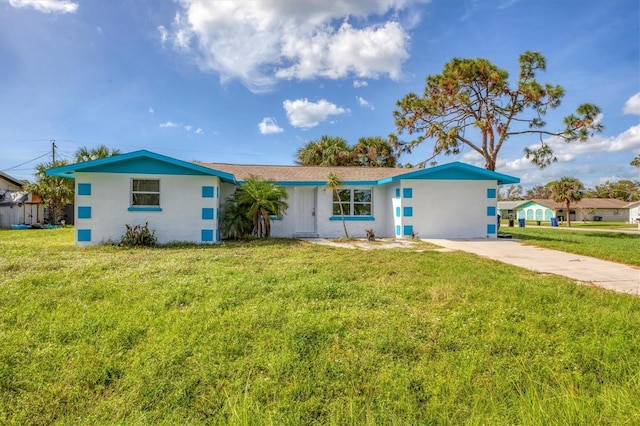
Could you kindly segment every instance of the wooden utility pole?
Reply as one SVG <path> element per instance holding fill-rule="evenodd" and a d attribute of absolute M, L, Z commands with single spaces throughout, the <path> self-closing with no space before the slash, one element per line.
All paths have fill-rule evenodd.
<path fill-rule="evenodd" d="M 52 146 L 52 162 L 55 163 L 56 159 L 56 154 L 55 150 L 57 147 L 55 143 L 55 140 L 51 140 Z"/>

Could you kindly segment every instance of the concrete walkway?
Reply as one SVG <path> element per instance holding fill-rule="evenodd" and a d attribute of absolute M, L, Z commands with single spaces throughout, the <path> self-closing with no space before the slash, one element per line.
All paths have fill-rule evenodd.
<path fill-rule="evenodd" d="M 570 278 L 585 284 L 591 284 L 618 292 L 640 295 L 640 268 L 569 253 L 526 245 L 515 239 L 476 239 L 470 240 L 438 239 L 425 239 L 422 240 L 443 247 L 449 250 L 458 250 L 473 253 L 477 255 L 539 272 L 558 275 Z"/>

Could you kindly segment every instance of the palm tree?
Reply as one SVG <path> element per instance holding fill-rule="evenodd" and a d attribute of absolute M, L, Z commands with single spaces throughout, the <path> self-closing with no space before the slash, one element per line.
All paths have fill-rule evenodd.
<path fill-rule="evenodd" d="M 253 227 L 253 233 L 259 237 L 270 237 L 270 215 L 280 216 L 288 207 L 286 200 L 288 196 L 285 189 L 274 182 L 263 179 L 252 175 L 242 184 L 238 191 L 237 198 L 238 203 L 247 207 L 247 215 L 251 219 Z"/>
<path fill-rule="evenodd" d="M 640 167 L 640 154 L 639 154 L 631 161 L 630 165 L 637 167 Z"/>
<path fill-rule="evenodd" d="M 325 135 L 318 139 L 310 141 L 297 151 L 295 160 L 297 164 L 309 166 L 311 165 L 320 166 L 348 166 L 353 165 L 353 153 L 347 142 L 344 138 Z"/>
<path fill-rule="evenodd" d="M 74 156 L 75 162 L 84 162 L 108 157 L 121 154 L 121 151 L 117 149 L 110 149 L 104 145 L 101 145 L 96 148 L 90 149 L 84 146 L 80 148 L 75 152 Z"/>
<path fill-rule="evenodd" d="M 239 203 L 237 199 L 238 190 L 230 198 L 226 200 L 221 212 L 220 219 L 220 227 L 223 238 L 227 238 L 238 239 L 246 236 L 250 234 L 252 229 L 252 221 L 246 216 L 247 208 Z"/>
<path fill-rule="evenodd" d="M 381 137 L 377 137 L 366 137 L 360 138 L 358 142 L 353 149 L 353 154 L 356 164 L 365 167 L 396 167 L 397 159 L 393 152 L 393 148 L 389 142 Z"/>
<path fill-rule="evenodd" d="M 42 163 L 37 165 L 35 174 L 36 182 L 27 185 L 26 190 L 40 196 L 49 210 L 49 219 L 52 224 L 57 224 L 63 217 L 63 210 L 65 204 L 73 202 L 74 196 L 74 180 L 66 178 L 50 176 L 45 173 L 47 169 L 55 167 L 62 167 L 69 163 L 65 160 L 58 160 L 51 163 Z"/>
<path fill-rule="evenodd" d="M 561 179 L 547 183 L 546 187 L 551 190 L 551 198 L 558 203 L 564 203 L 566 207 L 567 226 L 571 227 L 570 214 L 570 205 L 581 200 L 584 195 L 584 185 L 580 180 L 570 177 L 562 177 Z"/>
<path fill-rule="evenodd" d="M 326 187 L 332 191 L 333 195 L 333 201 L 338 202 L 340 213 L 342 218 L 342 222 L 346 238 L 350 238 L 349 237 L 346 225 L 344 210 L 342 202 L 339 192 L 339 187 L 343 185 L 342 177 L 337 173 L 333 172 L 329 172 L 327 175 Z"/>

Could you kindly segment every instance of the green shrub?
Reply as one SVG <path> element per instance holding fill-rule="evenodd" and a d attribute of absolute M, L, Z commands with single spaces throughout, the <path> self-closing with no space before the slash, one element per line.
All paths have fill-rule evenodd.
<path fill-rule="evenodd" d="M 146 222 L 144 226 L 137 225 L 133 226 L 126 224 L 126 232 L 121 239 L 120 244 L 122 246 L 134 247 L 135 246 L 153 246 L 157 244 L 157 239 L 155 236 L 155 231 L 150 231 L 148 227 L 148 222 Z"/>

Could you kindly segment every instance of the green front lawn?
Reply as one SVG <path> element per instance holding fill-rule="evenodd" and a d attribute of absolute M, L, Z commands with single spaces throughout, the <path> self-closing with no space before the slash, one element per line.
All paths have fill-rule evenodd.
<path fill-rule="evenodd" d="M 634 223 L 618 222 L 608 222 L 592 221 L 588 222 L 578 221 L 571 221 L 571 228 L 607 229 L 613 230 L 620 229 L 638 229 L 638 225 Z M 538 226 L 536 220 L 525 220 L 525 226 Z M 551 227 L 551 222 L 548 220 L 540 221 L 540 226 L 545 227 Z M 501 221 L 501 229 L 508 227 L 509 220 L 503 218 Z M 559 223 L 558 228 L 566 228 L 567 222 L 566 221 Z M 514 226 L 518 228 L 518 219 L 514 219 Z"/>
<path fill-rule="evenodd" d="M 579 254 L 636 266 L 640 266 L 640 233 L 634 234 L 615 232 L 589 231 L 576 231 L 560 228 L 536 228 L 500 227 L 500 234 L 511 235 L 528 243 L 536 246 Z"/>
<path fill-rule="evenodd" d="M 257 241 L 208 247 L 180 246 L 149 249 L 125 249 L 114 247 L 74 248 L 71 229 L 34 231 L 0 231 L 3 273 L 0 277 L 0 424 L 507 424 L 640 424 L 640 298 L 582 286 L 565 279 L 535 273 L 468 254 L 431 251 L 342 249 L 286 240 Z"/>

